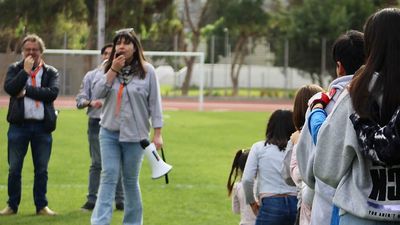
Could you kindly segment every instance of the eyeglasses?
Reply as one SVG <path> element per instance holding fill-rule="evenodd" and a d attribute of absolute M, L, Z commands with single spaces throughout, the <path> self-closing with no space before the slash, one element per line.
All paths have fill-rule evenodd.
<path fill-rule="evenodd" d="M 116 31 L 115 30 L 115 34 L 125 33 L 129 33 L 134 32 L 134 28 L 122 28 L 124 29 L 120 29 Z"/>
<path fill-rule="evenodd" d="M 24 48 L 23 51 L 28 52 L 37 52 L 40 50 L 37 48 Z"/>

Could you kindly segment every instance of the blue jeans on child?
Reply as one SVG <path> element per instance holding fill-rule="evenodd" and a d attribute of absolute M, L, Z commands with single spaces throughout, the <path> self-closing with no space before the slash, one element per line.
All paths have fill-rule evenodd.
<path fill-rule="evenodd" d="M 139 174 L 143 159 L 144 151 L 138 142 L 119 142 L 119 132 L 101 128 L 99 136 L 100 142 L 100 147 L 102 159 L 102 168 L 100 184 L 97 201 L 91 217 L 91 225 L 101 225 L 110 224 L 113 209 L 112 206 L 119 174 L 122 168 L 122 173 L 125 199 L 125 203 L 123 225 L 142 225 L 142 204 L 139 183 Z"/>
<path fill-rule="evenodd" d="M 259 211 L 256 221 L 255 225 L 293 225 L 295 221 L 296 217 L 297 209 L 297 201 L 298 201 L 296 196 L 279 197 L 275 197 L 264 197 L 261 202 L 262 202 Z"/>

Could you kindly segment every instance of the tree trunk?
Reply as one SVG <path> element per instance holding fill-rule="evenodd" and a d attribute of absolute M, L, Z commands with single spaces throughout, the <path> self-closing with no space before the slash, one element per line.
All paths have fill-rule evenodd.
<path fill-rule="evenodd" d="M 187 96 L 189 91 L 192 74 L 195 60 L 195 57 L 191 56 L 193 57 L 185 58 L 185 60 L 187 68 L 186 75 L 184 81 L 182 85 L 181 92 L 183 96 Z M 193 32 L 192 45 L 193 43 L 192 50 L 194 52 L 196 52 L 200 41 L 200 33 L 198 32 Z"/>
<path fill-rule="evenodd" d="M 200 30 L 203 22 L 204 21 L 206 12 L 208 8 L 208 6 L 210 2 L 211 1 L 207 0 L 204 6 L 202 7 L 199 19 L 196 25 L 193 22 L 190 15 L 189 5 L 190 5 L 188 0 L 184 0 L 184 8 L 187 22 L 192 32 L 192 36 L 191 40 L 192 46 L 192 52 L 196 52 L 200 41 L 201 34 Z M 191 79 L 195 60 L 195 57 L 191 57 L 189 58 L 185 58 L 186 66 L 187 66 L 187 70 L 185 78 L 181 88 L 182 94 L 183 96 L 187 96 L 188 94 Z"/>
<path fill-rule="evenodd" d="M 186 62 L 187 68 L 186 75 L 184 81 L 182 85 L 181 92 L 183 96 L 187 96 L 189 91 L 191 78 L 194 64 L 195 57 L 190 57 L 190 59 Z"/>
<path fill-rule="evenodd" d="M 235 46 L 234 57 L 232 62 L 231 63 L 231 71 L 232 91 L 232 96 L 237 96 L 239 93 L 239 77 L 241 68 L 243 64 L 244 58 L 246 54 L 246 53 L 243 48 L 244 48 L 247 38 L 246 36 L 242 35 L 241 35 Z"/>

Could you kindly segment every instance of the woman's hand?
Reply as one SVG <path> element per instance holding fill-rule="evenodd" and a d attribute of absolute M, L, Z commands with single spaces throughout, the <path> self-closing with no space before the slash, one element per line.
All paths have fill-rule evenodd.
<path fill-rule="evenodd" d="M 297 144 L 299 138 L 300 132 L 299 131 L 295 131 L 294 134 L 293 132 L 290 138 L 290 139 L 294 145 Z"/>
<path fill-rule="evenodd" d="M 155 128 L 154 131 L 153 141 L 152 141 L 155 145 L 157 150 L 161 149 L 163 145 L 163 141 L 161 133 L 161 128 Z"/>
<path fill-rule="evenodd" d="M 116 57 L 114 58 L 112 63 L 111 70 L 119 72 L 124 66 L 125 64 L 126 59 L 124 55 L 122 54 L 118 56 L 117 56 L 117 53 L 116 55 L 117 57 Z"/>
<path fill-rule="evenodd" d="M 259 211 L 259 204 L 256 202 L 252 203 L 250 205 L 253 212 L 255 216 L 257 216 Z"/>
<path fill-rule="evenodd" d="M 106 75 L 107 84 L 111 86 L 112 85 L 114 80 L 120 71 L 123 67 L 125 63 L 125 56 L 123 55 L 119 55 L 119 56 L 113 59 L 112 64 Z"/>

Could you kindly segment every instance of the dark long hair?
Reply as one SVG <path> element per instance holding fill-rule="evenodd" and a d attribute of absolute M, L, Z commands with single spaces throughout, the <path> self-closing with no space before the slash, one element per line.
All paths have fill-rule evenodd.
<path fill-rule="evenodd" d="M 272 114 L 268 122 L 265 135 L 266 135 L 266 139 L 265 144 L 272 144 L 278 146 L 278 147 L 282 152 L 284 150 L 291 135 L 295 130 L 295 129 L 292 118 L 293 118 L 293 114 L 292 111 L 288 110 L 277 110 L 272 113 Z"/>
<path fill-rule="evenodd" d="M 135 51 L 133 54 L 133 57 L 132 64 L 136 64 L 137 61 L 139 63 L 138 64 L 140 72 L 140 79 L 144 79 L 146 72 L 144 65 L 146 61 L 144 55 L 143 48 L 136 34 L 133 30 L 128 30 L 130 31 L 125 31 L 117 32 L 113 39 L 113 46 L 112 51 L 110 57 L 105 66 L 105 73 L 110 69 L 116 52 L 116 43 L 121 40 L 125 40 L 127 43 L 131 43 L 134 45 Z"/>
<path fill-rule="evenodd" d="M 248 157 L 249 151 L 249 149 L 239 149 L 236 153 L 232 165 L 227 184 L 228 194 L 229 197 L 231 195 L 234 184 L 237 179 L 239 175 L 241 176 L 244 170 L 246 162 Z"/>
<path fill-rule="evenodd" d="M 385 124 L 389 121 L 395 110 L 400 104 L 400 94 L 397 95 L 400 84 L 400 10 L 395 8 L 387 8 L 379 11 L 369 17 L 365 25 L 364 33 L 366 56 L 366 64 L 357 73 L 350 86 L 350 94 L 352 99 L 352 103 L 355 110 L 361 117 L 372 119 L 380 124 Z M 369 85 L 375 72 L 379 73 L 378 77 L 372 90 L 369 90 Z M 382 102 L 379 112 L 376 107 L 377 99 L 382 96 Z"/>
<path fill-rule="evenodd" d="M 320 86 L 313 84 L 309 85 L 306 85 L 297 90 L 294 102 L 293 109 L 293 122 L 296 129 L 300 131 L 304 124 L 305 120 L 305 115 L 308 108 L 308 100 L 316 93 L 324 91 Z"/>

